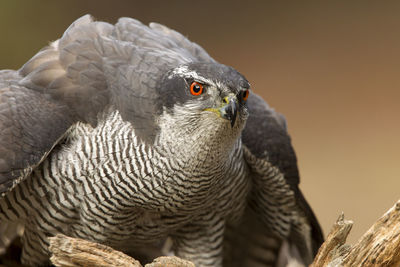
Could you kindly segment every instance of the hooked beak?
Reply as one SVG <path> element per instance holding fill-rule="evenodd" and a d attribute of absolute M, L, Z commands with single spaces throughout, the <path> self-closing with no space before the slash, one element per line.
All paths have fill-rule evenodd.
<path fill-rule="evenodd" d="M 232 95 L 231 95 L 224 98 L 224 103 L 227 103 L 223 107 L 219 109 L 220 116 L 225 119 L 229 120 L 231 124 L 232 129 L 235 123 L 238 109 L 238 103 L 236 97 Z"/>

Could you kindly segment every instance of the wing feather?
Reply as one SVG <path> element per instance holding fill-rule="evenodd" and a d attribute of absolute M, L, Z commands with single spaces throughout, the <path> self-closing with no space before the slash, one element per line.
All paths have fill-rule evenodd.
<path fill-rule="evenodd" d="M 242 139 L 244 146 L 245 158 L 250 170 L 250 178 L 253 182 L 253 188 L 249 198 L 249 203 L 245 214 L 246 218 L 235 228 L 228 229 L 227 234 L 233 240 L 238 239 L 232 237 L 244 232 L 250 237 L 243 244 L 243 250 L 246 251 L 250 248 L 258 245 L 260 253 L 268 254 L 275 253 L 274 262 L 263 262 L 249 251 L 247 260 L 254 263 L 247 265 L 244 261 L 241 266 L 256 266 L 254 261 L 263 264 L 281 264 L 285 266 L 291 260 L 296 260 L 309 265 L 323 240 L 322 231 L 315 216 L 298 187 L 299 179 L 296 156 L 286 129 L 286 123 L 283 115 L 276 112 L 259 96 L 252 94 L 247 101 L 250 115 L 242 135 Z M 276 243 L 266 241 L 272 238 L 280 244 L 279 254 L 276 250 Z"/>
<path fill-rule="evenodd" d="M 45 98 L 41 93 L 19 86 L 17 82 L 20 77 L 16 72 L 8 73 L 4 71 L 0 73 L 1 86 L 0 91 L 0 195 L 4 194 L 11 189 L 22 179 L 31 172 L 33 168 L 40 163 L 45 156 L 65 133 L 72 123 L 72 119 L 66 107 Z"/>

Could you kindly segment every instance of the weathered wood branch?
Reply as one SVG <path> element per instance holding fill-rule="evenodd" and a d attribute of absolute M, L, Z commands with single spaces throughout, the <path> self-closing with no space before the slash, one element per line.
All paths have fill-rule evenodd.
<path fill-rule="evenodd" d="M 344 254 L 348 251 L 348 246 L 345 245 L 346 240 L 349 233 L 352 227 L 353 222 L 344 219 L 344 214 L 342 213 L 337 220 L 328 236 L 326 240 L 320 248 L 313 262 L 312 267 L 317 267 L 324 266 L 325 263 L 333 262 L 335 260 L 340 260 Z"/>
<path fill-rule="evenodd" d="M 59 234 L 54 237 L 50 238 L 50 250 L 53 254 L 50 260 L 55 266 L 62 267 L 132 267 L 143 267 L 138 261 L 123 253 L 101 244 L 90 242 L 82 239 L 69 237 Z M 151 263 L 145 265 L 145 267 L 194 267 L 194 264 L 188 261 L 175 257 L 171 257 L 161 257 L 157 258 Z"/>
<path fill-rule="evenodd" d="M 357 243 L 351 246 L 344 244 L 352 226 L 352 222 L 344 220 L 343 213 L 339 218 L 333 227 L 326 240 L 319 250 L 319 251 L 311 267 L 334 266 L 400 266 L 400 201 L 399 201 L 388 211 L 361 237 Z"/>

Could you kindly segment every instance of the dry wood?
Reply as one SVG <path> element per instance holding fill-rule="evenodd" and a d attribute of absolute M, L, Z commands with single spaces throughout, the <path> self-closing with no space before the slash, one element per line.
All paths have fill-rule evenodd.
<path fill-rule="evenodd" d="M 73 267 L 77 266 L 94 267 L 96 266 L 101 267 L 119 266 L 124 267 L 141 267 L 139 262 L 121 252 L 114 250 L 107 246 L 76 238 L 69 237 L 59 234 L 54 237 L 50 238 L 50 250 L 53 254 L 50 260 L 54 265 L 62 267 Z"/>
<path fill-rule="evenodd" d="M 107 246 L 91 242 L 77 238 L 73 238 L 59 234 L 54 237 L 50 238 L 50 250 L 53 254 L 50 260 L 55 266 L 62 267 L 143 267 L 138 261 L 123 253 L 115 250 Z M 175 257 L 159 257 L 149 264 L 145 265 L 145 267 L 194 267 L 194 264 L 188 261 Z"/>
<path fill-rule="evenodd" d="M 159 257 L 155 259 L 152 263 L 146 264 L 145 267 L 195 267 L 195 266 L 192 262 L 173 256 L 162 256 L 164 257 Z"/>
<path fill-rule="evenodd" d="M 388 211 L 361 237 L 357 243 L 352 246 L 344 244 L 352 226 L 352 222 L 344 220 L 343 213 L 339 218 L 333 227 L 325 242 L 321 247 L 311 267 L 334 266 L 391 266 L 396 267 L 400 266 L 400 201 L 399 201 Z"/>
<path fill-rule="evenodd" d="M 345 246 L 346 239 L 352 227 L 353 222 L 344 219 L 344 214 L 342 213 L 337 220 L 328 236 L 326 240 L 320 248 L 317 254 L 311 267 L 315 267 L 326 266 L 326 263 L 330 263 L 334 260 L 338 261 L 342 258 L 341 255 L 345 254 L 348 247 Z"/>

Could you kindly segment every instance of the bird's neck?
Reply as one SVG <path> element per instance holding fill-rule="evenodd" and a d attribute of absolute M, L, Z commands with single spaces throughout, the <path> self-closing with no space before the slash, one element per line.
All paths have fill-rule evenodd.
<path fill-rule="evenodd" d="M 203 124 L 194 122 L 192 123 L 198 126 L 194 129 L 190 124 L 170 123 L 167 125 L 161 125 L 161 130 L 155 141 L 155 148 L 166 151 L 171 159 L 175 159 L 185 163 L 185 166 L 206 166 L 211 169 L 217 168 L 221 168 L 229 162 L 234 153 L 241 145 L 241 140 L 238 138 L 240 133 L 233 131 L 230 126 L 222 125 Z"/>

